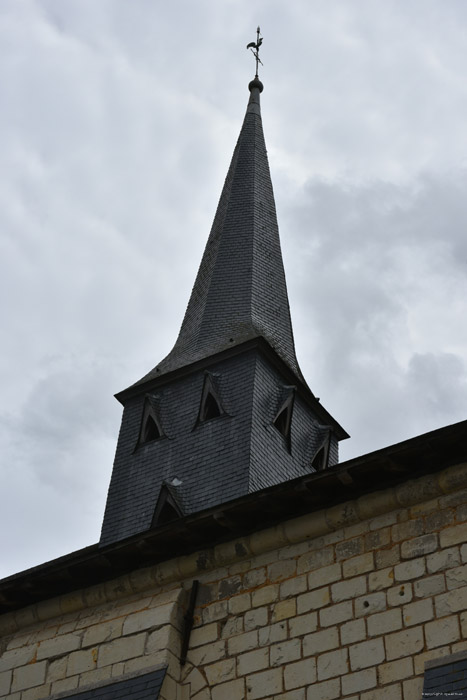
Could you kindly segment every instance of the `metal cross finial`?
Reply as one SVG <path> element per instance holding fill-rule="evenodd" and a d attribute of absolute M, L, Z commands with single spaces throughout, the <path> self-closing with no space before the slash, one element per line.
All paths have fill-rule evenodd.
<path fill-rule="evenodd" d="M 255 78 L 258 78 L 258 64 L 263 65 L 259 57 L 259 49 L 262 43 L 263 39 L 260 35 L 260 28 L 258 25 L 257 30 L 257 40 L 255 44 L 255 42 L 251 42 L 247 45 L 247 49 L 251 49 L 252 52 L 255 57 L 256 61 L 256 71 Z"/>

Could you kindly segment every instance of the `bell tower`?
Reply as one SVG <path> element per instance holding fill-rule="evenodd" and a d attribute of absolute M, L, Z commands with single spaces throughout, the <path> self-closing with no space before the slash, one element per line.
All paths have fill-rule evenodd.
<path fill-rule="evenodd" d="M 248 107 L 216 211 L 215 217 L 177 341 L 169 355 L 140 380 L 116 396 L 124 409 L 100 541 L 101 546 L 118 541 L 165 523 L 337 463 L 339 440 L 348 436 L 307 387 L 296 358 L 274 198 L 262 126 L 260 98 L 264 86 L 256 75 L 249 85 Z M 255 56 L 257 60 L 260 41 L 258 33 Z"/>

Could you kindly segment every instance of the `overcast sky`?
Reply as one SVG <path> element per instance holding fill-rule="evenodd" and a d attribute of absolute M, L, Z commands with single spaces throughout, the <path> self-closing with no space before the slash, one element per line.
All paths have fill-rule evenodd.
<path fill-rule="evenodd" d="M 467 418 L 467 2 L 456 0 L 171 0 L 0 0 L 0 293 L 2 334 L 0 412 L 1 491 L 0 525 L 1 577 L 98 541 L 122 409 L 112 395 L 140 378 L 167 354 L 175 342 L 245 110 L 255 62 L 245 47 L 262 24 L 262 115 L 276 200 L 298 357 L 311 389 L 352 437 L 340 446 L 343 460 Z"/>

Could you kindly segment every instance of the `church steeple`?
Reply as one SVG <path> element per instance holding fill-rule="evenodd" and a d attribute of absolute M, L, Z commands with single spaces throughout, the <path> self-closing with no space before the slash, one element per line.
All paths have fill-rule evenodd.
<path fill-rule="evenodd" d="M 310 391 L 302 376 L 296 359 L 273 193 L 261 121 L 260 97 L 263 87 L 257 76 L 249 85 L 250 95 L 248 106 L 203 257 L 177 341 L 167 357 L 138 382 L 116 396 L 125 406 L 100 541 L 103 546 L 182 517 L 337 463 L 337 441 L 348 436 Z M 258 63 L 259 37 L 254 54 Z"/>
<path fill-rule="evenodd" d="M 264 85 L 256 78 L 249 84 L 250 96 L 245 117 L 221 195 L 211 231 L 178 338 L 173 349 L 166 358 L 142 379 L 141 383 L 148 381 L 254 338 L 263 337 L 291 369 L 299 380 L 304 381 L 296 358 L 273 192 L 261 120 L 260 97 Z"/>

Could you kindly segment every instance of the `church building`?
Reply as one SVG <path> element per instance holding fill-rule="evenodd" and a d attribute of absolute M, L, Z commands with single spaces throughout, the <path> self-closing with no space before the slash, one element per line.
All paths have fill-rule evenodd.
<path fill-rule="evenodd" d="M 416 700 L 443 692 L 467 698 L 467 420 L 342 463 L 338 459 L 338 442 L 349 437 L 306 384 L 296 357 L 274 199 L 259 105 L 263 86 L 257 75 L 250 83 L 247 109 L 182 325 L 173 350 L 141 379 L 116 395 L 124 410 L 99 543 L 0 581 L 0 699 L 23 700 L 70 697 L 76 700 Z"/>

